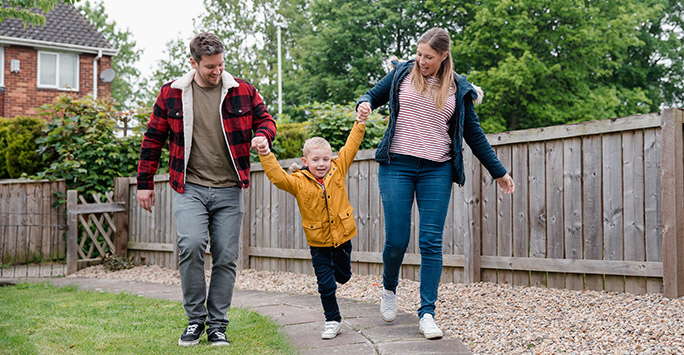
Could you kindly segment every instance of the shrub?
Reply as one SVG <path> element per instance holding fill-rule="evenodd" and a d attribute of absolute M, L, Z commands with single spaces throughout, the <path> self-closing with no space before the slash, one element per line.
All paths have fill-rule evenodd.
<path fill-rule="evenodd" d="M 65 95 L 57 98 L 53 104 L 43 106 L 41 114 L 46 116 L 49 121 L 44 128 L 44 135 L 37 140 L 39 150 L 48 166 L 36 175 L 37 178 L 65 178 L 70 189 L 75 189 L 88 196 L 95 192 L 104 192 L 112 189 L 114 177 L 131 176 L 136 174 L 141 139 L 139 135 L 119 138 L 115 134 L 116 122 L 120 119 L 119 114 L 109 99 L 94 100 L 89 97 L 78 99 Z"/>
<path fill-rule="evenodd" d="M 309 124 L 307 137 L 319 136 L 328 140 L 332 147 L 333 151 L 337 151 L 344 145 L 356 118 L 355 104 L 351 103 L 346 105 L 338 105 L 330 103 L 313 103 L 304 107 Z M 366 122 L 366 132 L 361 145 L 360 149 L 372 149 L 376 148 L 384 134 L 386 128 L 387 122 L 379 113 L 373 112 Z"/>
<path fill-rule="evenodd" d="M 17 178 L 23 175 L 31 175 L 39 171 L 44 168 L 40 155 L 37 151 L 36 139 L 40 137 L 42 129 L 45 124 L 44 120 L 34 117 L 26 117 L 21 116 L 10 119 L 6 118 L 0 118 L 0 178 Z"/>
<path fill-rule="evenodd" d="M 306 121 L 301 123 L 289 123 L 279 124 L 277 128 L 277 135 L 274 141 L 273 151 L 278 159 L 286 159 L 300 157 L 302 153 L 302 149 L 304 142 L 307 138 L 307 125 Z"/>

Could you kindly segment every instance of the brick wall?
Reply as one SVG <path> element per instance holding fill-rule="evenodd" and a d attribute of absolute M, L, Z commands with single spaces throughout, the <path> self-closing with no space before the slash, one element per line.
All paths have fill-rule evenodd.
<path fill-rule="evenodd" d="M 37 88 L 37 50 L 31 47 L 15 46 L 4 47 L 4 58 L 5 62 L 4 69 L 4 93 L 0 93 L 0 117 L 14 117 L 20 115 L 36 115 L 38 106 L 51 103 L 56 97 L 66 93 L 70 93 L 81 97 L 92 93 L 93 83 L 93 60 L 96 55 L 92 54 L 79 54 L 79 91 L 75 92 L 62 90 Z M 110 97 L 110 83 L 105 83 L 98 79 L 98 97 Z M 98 72 L 111 67 L 111 57 L 103 56 L 98 63 Z M 10 62 L 13 58 L 20 60 L 20 73 L 10 73 Z"/>

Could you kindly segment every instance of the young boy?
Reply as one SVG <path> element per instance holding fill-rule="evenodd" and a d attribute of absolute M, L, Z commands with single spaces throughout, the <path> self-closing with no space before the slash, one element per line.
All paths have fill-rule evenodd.
<path fill-rule="evenodd" d="M 358 116 L 344 147 L 340 149 L 338 158 L 333 159 L 330 144 L 321 137 L 310 138 L 304 144 L 302 161 L 303 167 L 289 175 L 282 169 L 265 141 L 252 145 L 258 154 L 262 165 L 270 181 L 279 188 L 292 194 L 297 200 L 307 241 L 310 247 L 311 256 L 326 321 L 321 335 L 323 339 L 331 339 L 341 332 L 341 317 L 335 294 L 338 282 L 343 285 L 351 278 L 351 239 L 355 236 L 357 231 L 352 208 L 348 200 L 345 183 L 345 176 L 358 150 L 365 132 L 365 120 Z"/>

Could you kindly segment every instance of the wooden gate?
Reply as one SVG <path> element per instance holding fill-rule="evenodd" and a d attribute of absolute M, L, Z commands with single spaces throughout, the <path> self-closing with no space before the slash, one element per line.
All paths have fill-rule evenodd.
<path fill-rule="evenodd" d="M 67 223 L 68 227 L 67 242 L 67 273 L 73 273 L 84 267 L 94 263 L 99 263 L 107 253 L 117 254 L 117 245 L 121 240 L 119 231 L 121 223 L 114 222 L 121 219 L 116 217 L 113 213 L 126 211 L 126 202 L 114 202 L 114 192 L 92 194 L 92 199 L 96 202 L 88 203 L 84 195 L 80 195 L 74 190 L 68 190 L 67 195 Z"/>

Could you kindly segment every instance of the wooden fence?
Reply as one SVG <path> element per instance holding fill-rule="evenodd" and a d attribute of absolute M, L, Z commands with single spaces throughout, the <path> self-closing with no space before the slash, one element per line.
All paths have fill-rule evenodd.
<path fill-rule="evenodd" d="M 64 196 L 66 192 L 66 185 L 64 180 L 53 181 L 39 180 L 2 180 L 0 184 L 0 277 L 17 277 L 60 276 L 66 273 L 65 263 L 66 251 L 65 235 L 66 231 L 66 214 L 63 206 L 58 203 L 60 196 Z"/>
<path fill-rule="evenodd" d="M 497 154 L 516 181 L 516 192 L 512 195 L 501 194 L 491 177 L 466 148 L 465 158 L 467 182 L 463 187 L 454 187 L 444 233 L 444 282 L 471 282 L 484 281 L 548 287 L 640 293 L 663 292 L 670 297 L 684 295 L 684 206 L 684 150 L 682 142 L 682 109 L 669 109 L 662 112 L 575 124 L 509 132 L 487 136 Z M 295 199 L 271 185 L 259 164 L 252 164 L 252 186 L 245 194 L 245 214 L 240 265 L 254 269 L 312 273 L 309 253 Z M 349 171 L 347 179 L 349 197 L 354 209 L 359 235 L 354 239 L 353 270 L 360 274 L 381 274 L 384 225 L 373 150 L 360 151 Z M 157 205 L 151 214 L 140 209 L 135 201 L 135 178 L 129 178 L 129 253 L 147 262 L 177 268 L 176 241 L 168 176 L 156 176 Z M 417 280 L 419 276 L 420 255 L 417 240 L 418 216 L 414 206 L 411 241 L 400 277 Z M 285 168 L 293 161 L 280 161 Z"/>
<path fill-rule="evenodd" d="M 490 176 L 466 148 L 465 159 L 467 182 L 463 187 L 454 187 L 444 232 L 444 264 L 442 281 L 467 283 L 481 281 L 559 288 L 601 290 L 638 293 L 663 292 L 669 297 L 684 296 L 684 175 L 683 110 L 667 109 L 662 112 L 584 123 L 502 133 L 487 136 L 497 154 L 516 181 L 516 193 L 503 196 Z M 310 257 L 295 199 L 271 185 L 259 164 L 252 164 L 252 187 L 245 191 L 245 209 L 239 266 L 243 268 L 311 273 Z M 171 189 L 166 175 L 155 176 L 156 205 L 151 213 L 140 209 L 135 199 L 135 178 L 120 178 L 115 181 L 115 200 L 128 211 L 113 216 L 118 241 L 111 242 L 118 254 L 126 254 L 146 263 L 175 268 L 178 263 Z M 373 150 L 359 152 L 347 175 L 349 198 L 355 210 L 358 234 L 353 243 L 353 271 L 359 274 L 380 274 L 382 270 L 382 248 L 384 241 L 384 221 L 378 189 L 377 170 Z M 418 280 L 420 258 L 417 238 L 418 216 L 414 205 L 411 241 L 400 277 Z M 293 161 L 280 161 L 285 168 Z"/>

